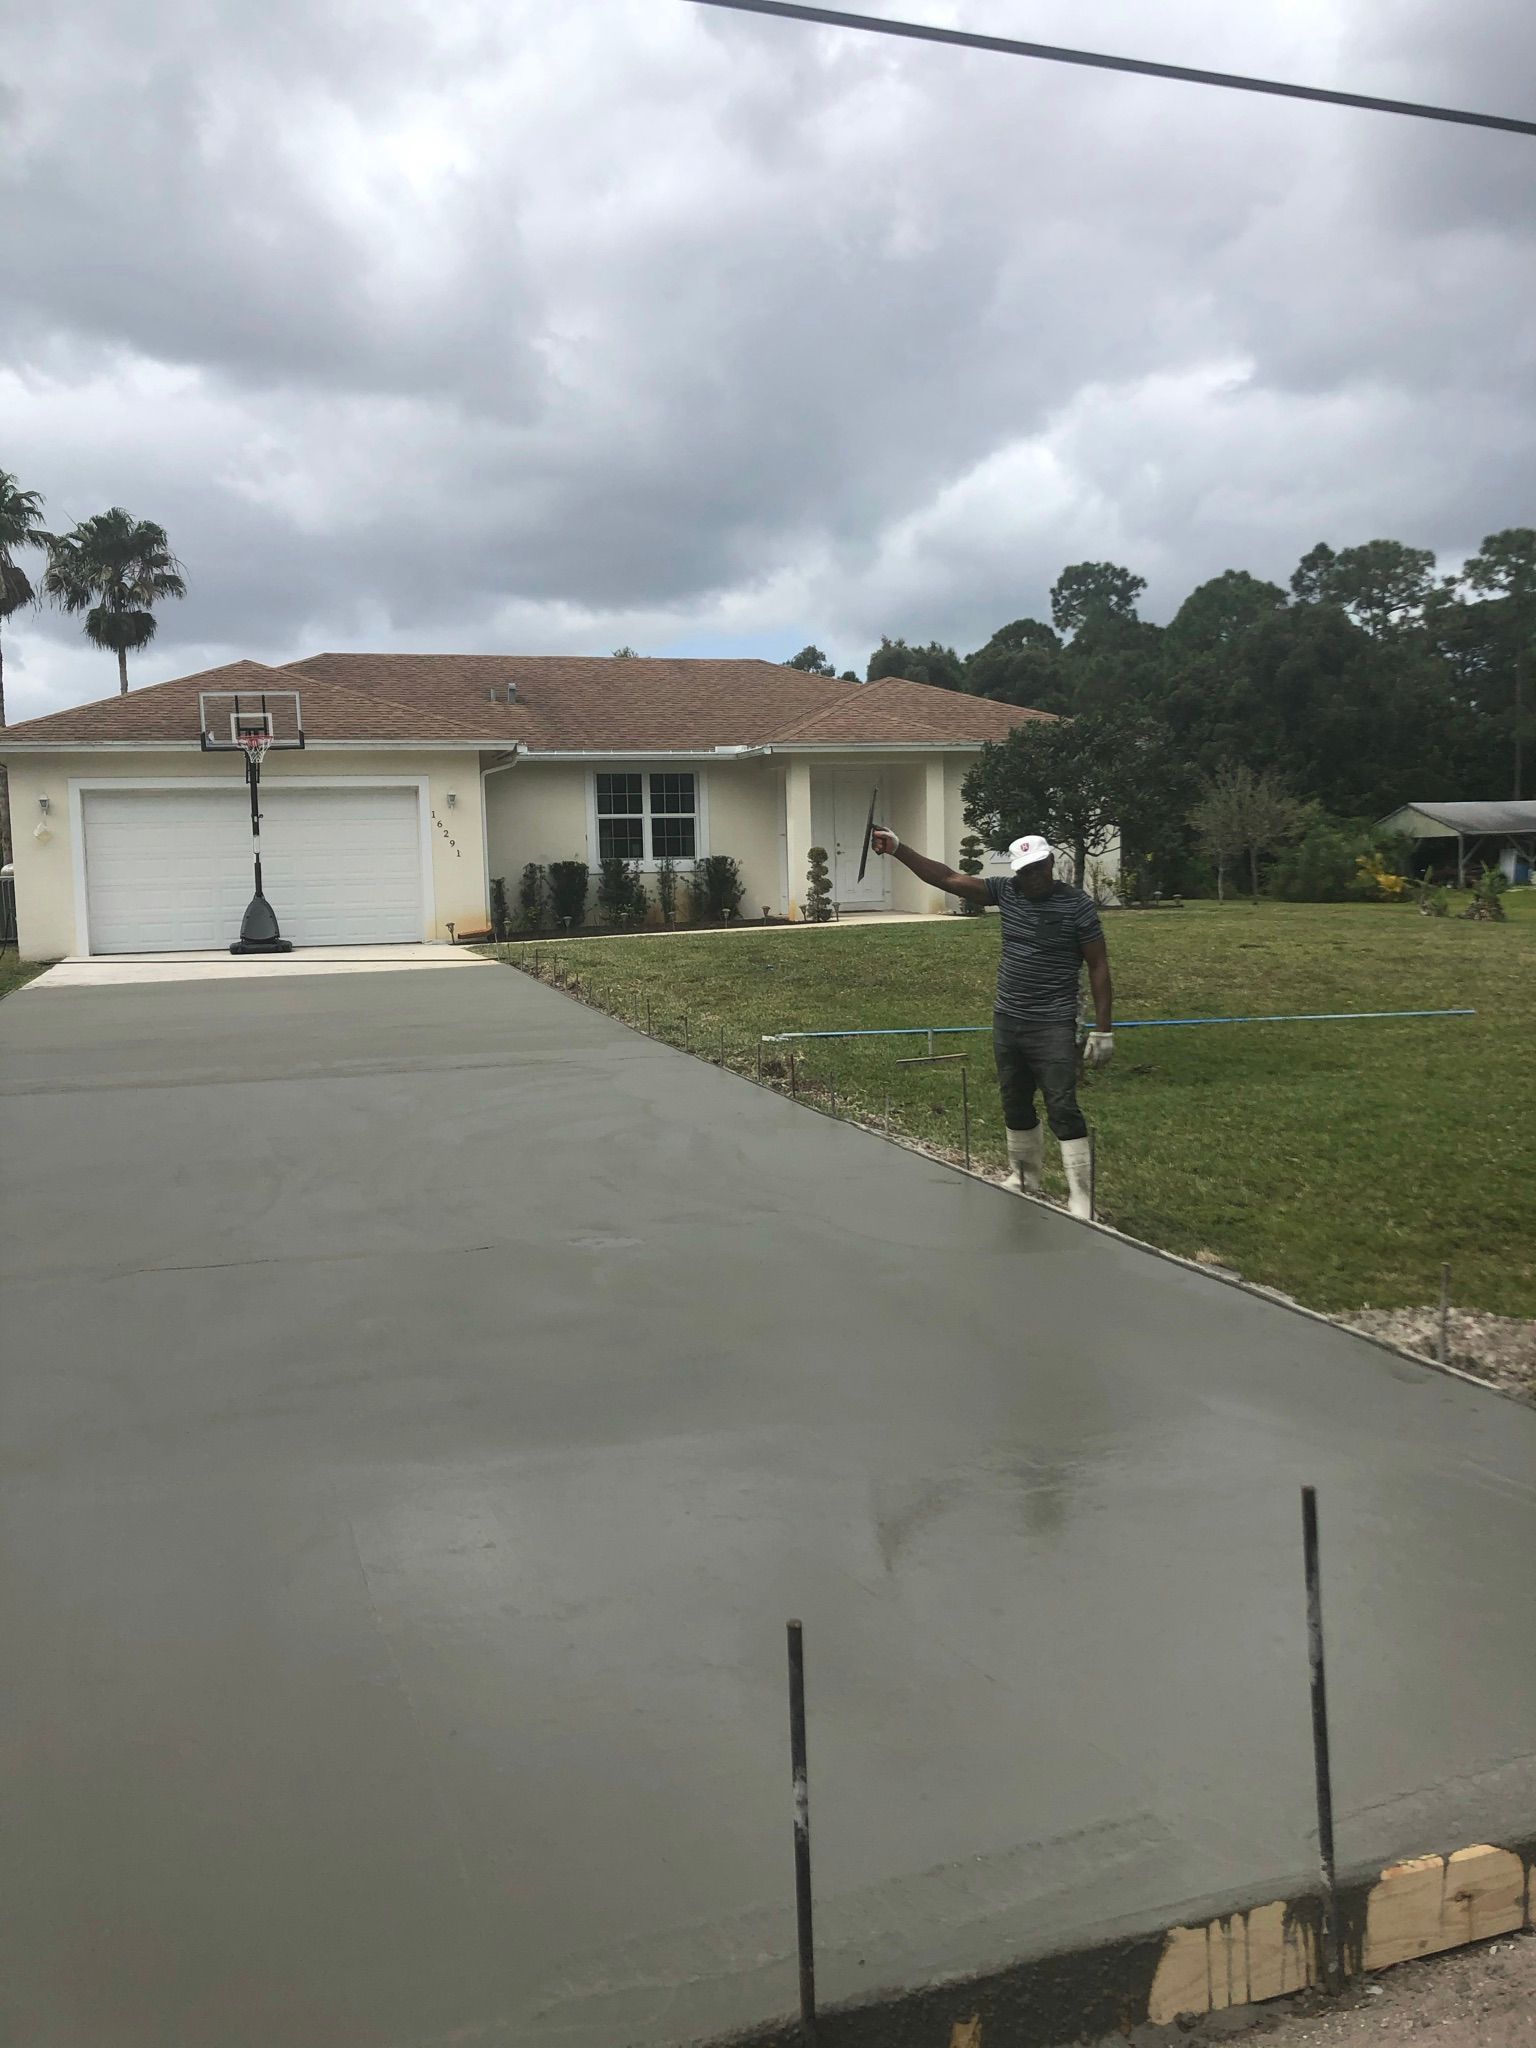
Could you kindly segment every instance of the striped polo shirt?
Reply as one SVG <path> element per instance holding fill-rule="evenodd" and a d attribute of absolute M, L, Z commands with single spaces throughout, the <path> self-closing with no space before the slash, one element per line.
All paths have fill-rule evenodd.
<path fill-rule="evenodd" d="M 995 1009 L 1006 1016 L 1032 1022 L 1075 1022 L 1077 1016 L 1083 945 L 1103 936 L 1097 909 L 1088 893 L 1058 879 L 1046 897 L 1034 902 L 1015 889 L 1013 876 L 986 878 L 988 900 L 1001 911 L 1002 937 Z"/>

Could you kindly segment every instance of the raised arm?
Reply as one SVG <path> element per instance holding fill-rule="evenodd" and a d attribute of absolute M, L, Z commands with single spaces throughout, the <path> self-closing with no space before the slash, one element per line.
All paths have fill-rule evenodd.
<path fill-rule="evenodd" d="M 962 874 L 901 844 L 895 833 L 885 828 L 875 828 L 871 838 L 872 849 L 879 854 L 893 856 L 923 880 L 933 886 L 967 900 L 984 904 L 990 900 L 984 878 Z"/>

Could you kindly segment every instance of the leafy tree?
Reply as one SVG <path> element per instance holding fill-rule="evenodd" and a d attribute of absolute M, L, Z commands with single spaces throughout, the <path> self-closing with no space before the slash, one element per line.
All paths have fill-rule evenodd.
<path fill-rule="evenodd" d="M 1366 630 L 1379 637 L 1402 618 L 1421 611 L 1433 588 L 1435 557 L 1431 550 L 1415 548 L 1394 540 L 1378 539 L 1339 552 L 1328 573 L 1326 595 L 1344 607 Z"/>
<path fill-rule="evenodd" d="M 1242 763 L 1228 764 L 1209 780 L 1191 814 L 1191 823 L 1217 862 L 1218 900 L 1224 900 L 1227 861 L 1247 854 L 1252 897 L 1257 902 L 1259 890 L 1258 865 L 1260 857 L 1301 832 L 1306 813 L 1275 776 L 1257 773 Z"/>
<path fill-rule="evenodd" d="M 1256 578 L 1243 570 L 1228 570 L 1198 586 L 1183 603 L 1168 629 L 1171 637 L 1183 646 L 1206 648 L 1229 647 L 1239 642 L 1245 633 L 1264 620 L 1287 608 L 1287 595 L 1279 586 Z"/>
<path fill-rule="evenodd" d="M 30 548 L 46 549 L 52 539 L 42 525 L 42 500 L 38 492 L 22 489 L 16 476 L 0 469 L 0 624 L 24 607 L 36 602 L 36 592 L 27 574 L 15 558 L 17 552 Z M 0 865 L 10 860 L 12 855 L 7 771 L 0 767 Z M 0 642 L 0 728 L 6 724 L 4 688 L 3 646 Z"/>
<path fill-rule="evenodd" d="M 640 658 L 636 650 L 627 643 L 613 650 L 611 658 L 618 660 L 631 660 Z"/>
<path fill-rule="evenodd" d="M 1051 590 L 1050 599 L 1053 623 L 1059 632 L 1077 632 L 1093 620 L 1112 618 L 1135 620 L 1137 600 L 1146 587 L 1145 579 L 1116 564 L 1105 562 L 1083 562 L 1066 567 Z"/>
<path fill-rule="evenodd" d="M 1361 833 L 1314 806 L 1309 806 L 1300 836 L 1280 853 L 1270 869 L 1268 884 L 1271 894 L 1285 901 L 1345 901 L 1351 894 L 1364 844 Z"/>
<path fill-rule="evenodd" d="M 1330 578 L 1337 558 L 1334 550 L 1325 542 L 1319 541 L 1300 561 L 1290 580 L 1291 591 L 1298 601 L 1306 603 L 1321 603 L 1331 598 Z"/>
<path fill-rule="evenodd" d="M 1062 644 L 1055 630 L 1039 621 L 1025 617 L 999 629 L 984 646 L 967 657 L 964 666 L 964 687 L 969 694 L 1035 709 L 1064 712 L 1070 708 L 1070 685 L 1061 664 Z"/>
<path fill-rule="evenodd" d="M 813 644 L 809 644 L 783 663 L 786 667 L 821 676 L 830 677 L 834 675 L 834 668 L 821 649 Z"/>
<path fill-rule="evenodd" d="M 966 820 L 999 849 L 1023 831 L 1038 831 L 1070 853 L 1075 886 L 1082 887 L 1089 859 L 1103 856 L 1119 834 L 1123 846 L 1150 850 L 1159 837 L 1161 817 L 1183 815 L 1185 771 L 1165 727 L 1141 713 L 1091 712 L 1072 720 L 1034 721 L 1015 729 L 1005 741 L 985 746 L 967 776 L 963 790 Z"/>
<path fill-rule="evenodd" d="M 1474 590 L 1536 603 L 1536 527 L 1507 528 L 1485 537 L 1479 551 L 1464 564 L 1463 577 Z"/>
<path fill-rule="evenodd" d="M 964 687 L 963 665 L 956 651 L 935 641 L 923 647 L 910 646 L 904 639 L 882 636 L 881 645 L 869 658 L 866 680 L 872 682 L 890 676 L 958 691 Z"/>
<path fill-rule="evenodd" d="M 137 520 L 121 507 L 85 520 L 50 545 L 44 592 L 67 613 L 86 612 L 84 632 L 93 645 L 116 653 L 122 695 L 128 691 L 127 654 L 148 647 L 158 628 L 153 608 L 161 599 L 185 597 L 186 589 L 179 562 L 170 552 L 165 530 L 154 522 Z"/>
<path fill-rule="evenodd" d="M 1507 662 L 1509 717 L 1514 757 L 1512 791 L 1517 800 L 1523 793 L 1523 749 L 1536 727 L 1536 705 L 1532 701 L 1533 652 L 1536 648 L 1536 528 L 1509 528 L 1485 537 L 1479 552 L 1466 562 L 1462 575 L 1473 589 L 1494 594 L 1490 603 L 1472 609 L 1495 614 L 1494 630 L 1510 644 Z"/>

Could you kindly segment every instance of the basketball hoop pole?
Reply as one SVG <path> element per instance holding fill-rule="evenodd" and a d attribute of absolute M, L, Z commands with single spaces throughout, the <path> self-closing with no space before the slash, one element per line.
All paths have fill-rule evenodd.
<path fill-rule="evenodd" d="M 267 743 L 253 736 L 249 742 L 242 741 L 250 799 L 254 876 L 254 893 L 243 917 L 239 939 L 229 947 L 234 955 L 285 953 L 293 951 L 292 942 L 281 938 L 276 917 L 264 896 L 262 880 L 259 789 L 262 761 L 267 749 Z"/>

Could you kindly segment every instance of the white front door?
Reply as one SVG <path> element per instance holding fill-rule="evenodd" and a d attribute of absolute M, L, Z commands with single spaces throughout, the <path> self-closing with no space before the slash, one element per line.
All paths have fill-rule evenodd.
<path fill-rule="evenodd" d="M 834 900 L 841 909 L 882 908 L 890 903 L 888 863 L 871 853 L 862 883 L 857 877 L 870 804 L 878 781 L 878 770 L 866 774 L 843 772 L 813 776 L 812 793 L 813 828 L 818 842 L 827 848 L 832 876 Z M 877 804 L 877 821 L 884 817 L 883 809 Z"/>
<path fill-rule="evenodd" d="M 90 952 L 95 953 L 221 949 L 237 936 L 252 886 L 251 837 L 247 792 L 243 780 L 232 774 L 227 788 L 92 789 L 82 793 Z M 264 888 L 284 935 L 300 945 L 419 942 L 424 928 L 419 796 L 415 787 L 320 786 L 262 778 Z"/>

